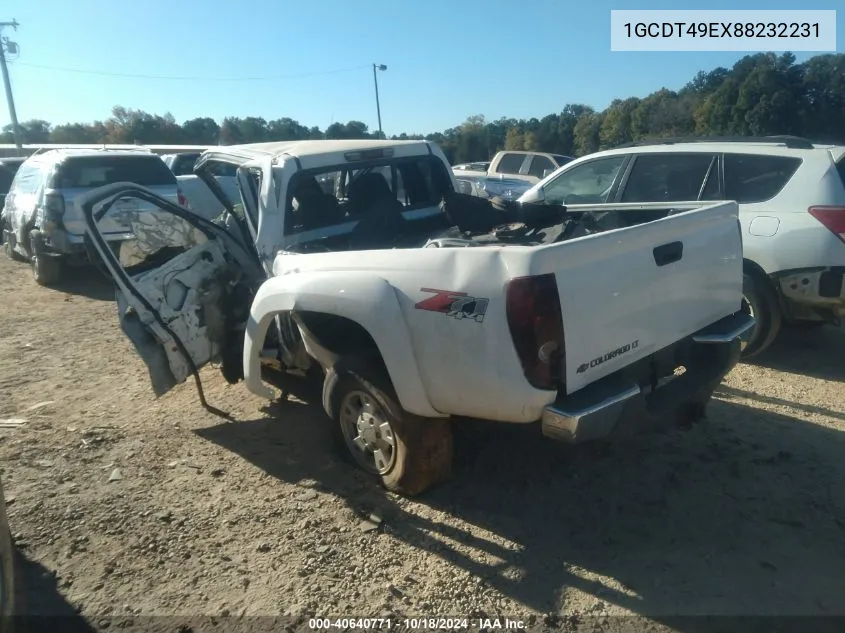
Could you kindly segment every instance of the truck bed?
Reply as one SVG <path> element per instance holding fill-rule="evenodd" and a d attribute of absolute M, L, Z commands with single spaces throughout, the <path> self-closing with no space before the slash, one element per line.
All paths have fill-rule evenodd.
<path fill-rule="evenodd" d="M 740 310 L 742 275 L 741 239 L 735 202 L 675 204 L 595 205 L 553 209 L 535 209 L 523 214 L 530 225 L 509 222 L 510 231 L 485 229 L 482 219 L 461 217 L 464 228 L 474 223 L 475 232 L 454 227 L 424 236 L 413 255 L 404 247 L 368 251 L 364 258 L 360 251 L 314 252 L 305 247 L 303 255 L 287 254 L 277 258 L 267 292 L 282 292 L 293 281 L 288 272 L 330 274 L 352 285 L 355 278 L 377 278 L 393 287 L 416 363 L 412 371 L 422 378 L 428 400 L 435 411 L 514 423 L 539 420 L 544 408 L 559 394 L 571 394 L 600 379 L 649 356 Z M 508 289 L 517 280 L 552 276 L 562 323 L 560 332 L 550 334 L 562 343 L 554 362 L 559 363 L 554 384 L 541 387 L 531 384 L 514 340 L 508 309 Z M 458 314 L 435 304 L 432 293 L 446 304 L 467 306 L 466 298 L 477 299 L 472 310 L 483 304 L 483 312 Z M 388 331 L 385 314 L 371 316 L 374 330 Z M 509 216 L 509 212 L 492 209 L 488 225 Z M 384 303 L 384 295 L 362 296 L 355 301 Z M 378 347 L 389 358 L 388 340 Z M 551 223 L 556 212 L 563 213 L 563 221 Z M 491 385 L 495 385 L 496 397 L 490 397 Z M 343 251 L 341 241 L 332 245 Z"/>

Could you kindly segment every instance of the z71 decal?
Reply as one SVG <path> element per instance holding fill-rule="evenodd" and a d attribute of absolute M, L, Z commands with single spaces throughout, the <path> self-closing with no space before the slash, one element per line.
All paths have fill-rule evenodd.
<path fill-rule="evenodd" d="M 582 364 L 577 368 L 576 373 L 583 373 L 589 369 L 594 368 L 610 360 L 637 348 L 639 344 L 639 339 L 632 342 L 598 357 L 587 363 Z"/>
<path fill-rule="evenodd" d="M 423 293 L 434 293 L 434 295 L 415 304 L 416 309 L 441 313 L 459 320 L 464 319 L 471 319 L 479 323 L 483 321 L 490 299 L 469 296 L 465 293 L 427 288 L 420 288 Z"/>

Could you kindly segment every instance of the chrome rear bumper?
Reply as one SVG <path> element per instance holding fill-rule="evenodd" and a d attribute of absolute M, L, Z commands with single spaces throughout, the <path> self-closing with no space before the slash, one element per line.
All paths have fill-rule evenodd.
<path fill-rule="evenodd" d="M 572 394 L 559 398 L 545 409 L 541 420 L 542 432 L 547 437 L 569 443 L 579 443 L 587 441 L 629 435 L 649 429 L 664 427 L 670 419 L 677 419 L 678 408 L 695 403 L 705 403 L 715 388 L 740 360 L 740 337 L 754 326 L 754 318 L 738 312 L 690 336 L 685 353 L 684 373 L 667 379 L 653 389 L 625 382 L 624 370 L 600 380 Z"/>

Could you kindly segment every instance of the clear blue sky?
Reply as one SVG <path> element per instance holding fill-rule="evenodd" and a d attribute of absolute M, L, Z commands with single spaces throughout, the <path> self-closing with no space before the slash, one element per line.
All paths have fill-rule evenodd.
<path fill-rule="evenodd" d="M 566 103 L 578 102 L 602 109 L 615 97 L 644 96 L 662 87 L 679 90 L 698 70 L 732 65 L 743 53 L 610 52 L 610 9 L 837 9 L 838 52 L 845 42 L 845 7 L 840 0 L 816 0 L 808 6 L 794 0 L 704 1 L 538 0 L 527 2 L 496 0 L 239 0 L 231 3 L 220 0 L 5 0 L 0 19 L 20 22 L 18 32 L 6 28 L 5 34 L 20 45 L 20 56 L 9 66 L 19 120 L 42 118 L 55 124 L 108 118 L 114 104 L 161 114 L 171 112 L 178 121 L 200 116 L 262 116 L 268 120 L 288 116 L 310 126 L 358 119 L 377 129 L 371 63 L 389 66 L 379 77 L 383 125 L 386 134 L 440 131 L 459 124 L 470 114 L 483 114 L 488 118 L 541 116 L 561 110 Z M 10 121 L 4 102 L 0 102 L 0 126 Z M 165 76 L 161 78 L 123 77 L 97 73 Z M 798 53 L 799 62 L 812 54 Z"/>

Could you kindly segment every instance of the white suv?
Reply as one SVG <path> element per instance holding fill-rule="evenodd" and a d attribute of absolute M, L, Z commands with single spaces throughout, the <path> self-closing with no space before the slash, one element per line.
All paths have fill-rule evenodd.
<path fill-rule="evenodd" d="M 551 173 L 522 196 L 520 200 L 572 204 L 714 200 L 735 200 L 739 205 L 745 265 L 744 309 L 754 315 L 758 324 L 749 336 L 743 355 L 748 358 L 761 352 L 773 342 L 783 324 L 841 324 L 845 309 L 845 145 L 821 145 L 796 137 L 781 136 L 760 138 L 668 139 L 641 144 L 633 144 L 584 156 Z"/>

